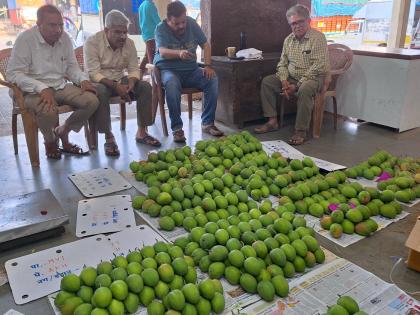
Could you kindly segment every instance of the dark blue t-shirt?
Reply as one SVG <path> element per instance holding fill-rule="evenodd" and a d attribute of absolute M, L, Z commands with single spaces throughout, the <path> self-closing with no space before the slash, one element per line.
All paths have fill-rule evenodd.
<path fill-rule="evenodd" d="M 206 36 L 193 18 L 187 16 L 186 32 L 178 39 L 167 24 L 165 20 L 158 24 L 155 31 L 156 53 L 154 60 L 154 64 L 158 66 L 162 70 L 178 70 L 183 71 L 190 70 L 194 70 L 198 67 L 196 59 L 187 60 L 175 59 L 165 59 L 161 57 L 158 50 L 160 47 L 177 50 L 187 50 L 192 53 L 196 54 L 197 45 L 201 46 L 207 42 Z"/>

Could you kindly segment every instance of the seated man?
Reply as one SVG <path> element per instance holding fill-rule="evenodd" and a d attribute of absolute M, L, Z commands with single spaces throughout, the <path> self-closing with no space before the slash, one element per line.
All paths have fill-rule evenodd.
<path fill-rule="evenodd" d="M 302 5 L 295 5 L 286 12 L 287 19 L 292 29 L 292 33 L 285 39 L 282 53 L 280 61 L 277 67 L 277 74 L 264 77 L 261 87 L 261 102 L 265 117 L 268 117 L 268 123 L 255 129 L 255 132 L 262 133 L 273 131 L 278 129 L 277 113 L 276 108 L 276 94 L 280 93 L 284 97 L 289 98 L 290 95 L 296 94 L 297 98 L 297 112 L 295 126 L 295 133 L 288 142 L 293 145 L 299 145 L 304 143 L 306 137 L 306 133 L 309 127 L 315 94 L 322 89 L 323 84 L 329 68 L 328 61 L 328 53 L 327 42 L 324 34 L 310 27 L 310 14 L 308 9 Z"/>
<path fill-rule="evenodd" d="M 81 71 L 76 60 L 70 38 L 63 30 L 63 18 L 58 9 L 52 5 L 44 5 L 38 9 L 36 26 L 20 34 L 15 43 L 8 66 L 6 76 L 9 81 L 17 84 L 24 94 L 25 107 L 35 115 L 38 126 L 44 137 L 47 158 L 58 159 L 62 158 L 58 143 L 60 137 L 62 144 L 62 151 L 74 154 L 83 154 L 83 150 L 78 146 L 69 142 L 68 135 L 71 130 L 78 132 L 88 119 L 95 111 L 99 104 L 93 85 L 88 81 L 88 77 Z M 57 107 L 64 104 L 72 106 L 75 110 L 62 126 L 58 126 L 58 111 Z M 80 88 L 68 83 L 67 79 L 81 86 Z"/>
<path fill-rule="evenodd" d="M 105 133 L 105 142 L 104 146 L 106 155 L 114 156 L 119 155 L 119 150 L 111 129 L 110 106 L 110 96 L 119 96 L 125 101 L 137 100 L 137 118 L 138 128 L 136 136 L 136 142 L 147 144 L 154 146 L 161 146 L 160 141 L 147 134 L 147 126 L 153 125 L 152 100 L 152 90 L 150 84 L 140 80 L 140 75 L 139 66 L 137 60 L 137 52 L 133 41 L 127 38 L 129 19 L 121 12 L 117 10 L 112 10 L 105 16 L 105 29 L 93 35 L 84 44 L 85 68 L 95 85 L 100 103 L 98 109 L 91 119 L 92 126 L 100 133 Z"/>
<path fill-rule="evenodd" d="M 167 5 L 167 18 L 156 27 L 155 34 L 157 52 L 155 56 L 154 63 L 161 71 L 162 82 L 166 93 L 166 97 L 171 123 L 171 127 L 175 142 L 185 142 L 180 106 L 181 102 L 181 94 L 182 88 L 198 88 L 203 90 L 204 94 L 204 107 L 202 115 L 202 130 L 214 136 L 222 136 L 223 134 L 214 124 L 218 93 L 218 81 L 214 71 L 211 67 L 211 48 L 203 32 L 194 19 L 186 16 L 186 7 L 179 1 L 174 1 Z M 205 62 L 204 69 L 198 67 L 196 54 L 197 44 L 204 49 L 204 58 Z"/>

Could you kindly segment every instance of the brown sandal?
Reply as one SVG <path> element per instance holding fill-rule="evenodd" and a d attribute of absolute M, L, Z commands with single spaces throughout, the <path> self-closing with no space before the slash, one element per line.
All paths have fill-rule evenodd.
<path fill-rule="evenodd" d="M 184 135 L 184 131 L 181 129 L 174 131 L 173 134 L 174 142 L 180 143 L 184 143 L 186 140 L 186 139 Z"/>
<path fill-rule="evenodd" d="M 87 155 L 89 154 L 88 150 L 87 152 L 84 152 L 82 148 L 75 144 L 69 143 L 65 147 L 64 144 L 62 148 L 60 148 L 60 150 L 61 152 L 69 154 L 78 155 Z"/>
<path fill-rule="evenodd" d="M 160 147 L 161 145 L 160 141 L 153 137 L 149 135 L 144 136 L 146 137 L 140 138 L 136 138 L 136 142 L 138 143 L 145 144 L 156 147 Z"/>
<path fill-rule="evenodd" d="M 225 134 L 214 125 L 202 125 L 202 131 L 216 137 L 220 137 L 224 135 Z"/>
<path fill-rule="evenodd" d="M 294 135 L 288 140 L 288 143 L 291 145 L 303 145 L 305 143 L 306 139 L 306 134 L 307 133 L 303 132 L 296 131 Z"/>
<path fill-rule="evenodd" d="M 280 128 L 276 127 L 269 123 L 267 123 L 263 125 L 254 129 L 254 132 L 257 134 L 269 133 L 270 132 L 278 131 L 279 129 Z"/>
<path fill-rule="evenodd" d="M 105 142 L 104 144 L 105 154 L 108 156 L 119 156 L 120 154 L 120 150 L 119 152 L 118 145 L 114 142 Z"/>
<path fill-rule="evenodd" d="M 57 142 L 44 142 L 45 147 L 46 155 L 48 159 L 53 159 L 57 160 L 61 159 L 61 152 L 58 146 Z"/>

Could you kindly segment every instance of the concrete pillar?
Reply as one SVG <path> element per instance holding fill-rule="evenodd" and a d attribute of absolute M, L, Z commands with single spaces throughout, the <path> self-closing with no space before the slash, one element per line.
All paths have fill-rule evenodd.
<path fill-rule="evenodd" d="M 162 20 L 166 18 L 166 13 L 167 5 L 173 0 L 154 0 L 154 2 L 157 8 L 159 15 L 161 19 Z"/>
<path fill-rule="evenodd" d="M 390 30 L 388 39 L 387 46 L 391 48 L 404 48 L 406 33 L 407 29 L 408 19 L 410 8 L 411 0 L 394 0 L 393 3 L 392 13 L 392 17 L 390 25 Z"/>

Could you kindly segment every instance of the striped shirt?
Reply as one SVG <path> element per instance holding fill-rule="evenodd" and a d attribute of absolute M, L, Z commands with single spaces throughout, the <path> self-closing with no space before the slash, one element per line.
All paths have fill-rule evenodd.
<path fill-rule="evenodd" d="M 277 71 L 276 76 L 282 81 L 286 80 L 290 77 L 298 81 L 298 87 L 305 81 L 325 76 L 329 69 L 328 52 L 327 42 L 324 34 L 314 29 L 309 29 L 300 41 L 292 32 L 284 41 L 282 54 L 279 62 L 277 66 Z"/>

